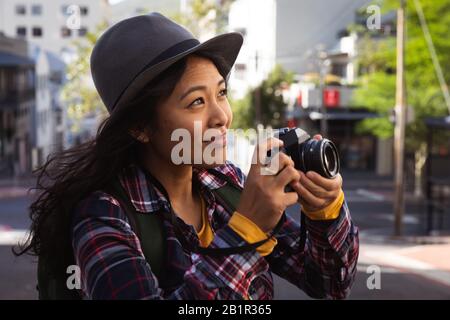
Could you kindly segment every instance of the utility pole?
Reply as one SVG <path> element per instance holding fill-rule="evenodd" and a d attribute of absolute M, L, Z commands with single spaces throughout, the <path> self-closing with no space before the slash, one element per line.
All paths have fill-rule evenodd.
<path fill-rule="evenodd" d="M 400 7 L 397 11 L 397 41 L 396 54 L 397 58 L 396 65 L 396 94 L 395 117 L 395 139 L 394 143 L 395 163 L 395 200 L 394 204 L 395 224 L 395 236 L 401 236 L 403 231 L 404 199 L 404 155 L 405 133 L 406 111 L 406 91 L 404 69 L 404 49 L 405 37 L 404 33 L 405 19 L 405 0 L 400 0 Z"/>
<path fill-rule="evenodd" d="M 262 82 L 263 81 L 259 82 L 255 90 L 254 96 L 255 106 L 255 116 L 256 126 L 262 123 L 262 119 L 261 100 L 261 86 Z M 258 53 L 256 50 L 255 55 L 255 71 L 258 75 L 259 59 Z"/>
<path fill-rule="evenodd" d="M 328 133 L 327 112 L 324 99 L 325 79 L 327 72 L 328 67 L 330 62 L 329 61 L 327 55 L 325 51 L 319 51 L 319 61 L 320 65 L 319 76 L 319 83 L 320 107 L 321 118 L 320 121 L 320 132 L 322 136 L 327 137 Z"/>

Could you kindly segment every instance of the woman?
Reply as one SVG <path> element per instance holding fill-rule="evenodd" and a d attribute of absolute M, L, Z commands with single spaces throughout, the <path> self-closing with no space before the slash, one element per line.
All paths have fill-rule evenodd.
<path fill-rule="evenodd" d="M 242 44 L 242 37 L 236 33 L 221 35 L 201 44 L 186 30 L 157 12 L 124 20 L 107 30 L 96 44 L 91 59 L 91 68 L 96 87 L 110 114 L 93 141 L 63 152 L 46 163 L 39 173 L 38 188 L 44 190 L 31 207 L 33 223 L 31 241 L 23 251 L 30 251 L 49 261 L 51 270 L 65 270 L 72 260 L 79 266 L 81 274 L 81 296 L 90 299 L 271 299 L 273 295 L 272 271 L 286 279 L 316 298 L 343 298 L 348 294 L 355 275 L 358 252 L 358 235 L 344 200 L 341 177 L 326 179 L 313 172 L 305 174 L 295 170 L 292 160 L 284 154 L 279 154 L 280 169 L 276 175 L 261 175 L 261 163 L 253 164 L 246 178 L 239 168 L 228 162 L 207 164 L 195 160 L 195 145 L 203 152 L 213 139 L 195 138 L 195 125 L 200 124 L 202 131 L 213 130 L 215 152 L 225 156 L 225 134 L 232 121 L 232 113 L 227 98 L 227 77 Z M 165 237 L 164 277 L 157 277 L 143 255 L 141 244 L 121 203 L 107 190 L 116 176 L 138 214 L 161 214 Z M 218 202 L 215 191 L 228 183 L 243 188 L 236 210 L 228 210 Z M 307 240 L 303 251 L 299 248 L 299 224 L 283 214 L 286 207 L 301 202 L 306 218 Z M 182 129 L 190 133 L 192 153 L 181 164 L 174 159 L 173 151 L 178 142 L 171 138 L 176 129 Z M 231 254 L 208 254 L 194 249 L 205 247 L 214 250 L 243 246 L 261 241 L 261 245 L 254 249 Z M 283 145 L 280 140 L 273 138 L 259 145 L 257 149 L 265 151 Z M 293 192 L 284 192 L 286 185 L 292 186 Z"/>

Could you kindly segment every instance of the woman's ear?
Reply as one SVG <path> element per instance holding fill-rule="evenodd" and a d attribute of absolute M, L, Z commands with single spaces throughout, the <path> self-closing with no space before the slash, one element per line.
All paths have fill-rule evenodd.
<path fill-rule="evenodd" d="M 143 129 L 139 130 L 134 128 L 129 130 L 129 134 L 135 139 L 142 143 L 147 143 L 150 141 L 148 129 L 146 128 L 142 130 Z"/>

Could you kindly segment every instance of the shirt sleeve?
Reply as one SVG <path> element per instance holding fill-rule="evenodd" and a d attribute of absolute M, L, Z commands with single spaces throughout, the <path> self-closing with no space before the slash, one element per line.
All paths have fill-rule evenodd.
<path fill-rule="evenodd" d="M 310 296 L 316 298 L 341 299 L 348 296 L 356 274 L 356 269 L 359 252 L 359 243 L 358 228 L 353 224 L 343 191 L 340 195 L 324 212 L 305 213 L 306 241 L 304 249 L 301 253 L 300 242 L 300 224 L 288 215 L 279 233 L 276 237 L 277 243 L 271 254 L 265 257 L 270 266 L 270 270 L 298 287 Z M 229 167 L 236 171 L 229 176 L 239 179 L 239 183 L 243 186 L 246 178 L 240 169 L 230 163 Z"/>
<path fill-rule="evenodd" d="M 344 202 L 340 210 L 340 214 L 335 220 L 329 221 L 312 220 L 306 217 L 307 237 L 303 253 L 300 248 L 300 224 L 288 217 L 280 233 L 277 237 L 278 243 L 271 255 L 267 257 L 272 271 L 300 288 L 312 298 L 342 299 L 347 297 L 354 281 L 359 250 L 358 230 L 353 223 L 346 203 Z"/>
<path fill-rule="evenodd" d="M 131 228 L 125 215 L 120 206 L 111 196 L 99 192 L 80 202 L 75 211 L 72 228 L 72 243 L 76 263 L 80 267 L 82 290 L 83 295 L 89 299 L 240 299 L 245 298 L 251 282 L 257 275 L 268 270 L 268 265 L 265 259 L 255 251 L 220 257 L 204 256 L 196 254 L 191 255 L 193 265 L 185 272 L 183 284 L 169 295 L 165 295 L 163 291 L 159 286 L 158 280 L 147 263 L 142 252 L 138 238 Z M 218 248 L 245 244 L 244 240 L 230 228 L 226 226 L 218 231 L 209 247 Z"/>
<path fill-rule="evenodd" d="M 268 235 L 261 230 L 256 224 L 241 214 L 239 212 L 235 211 L 227 224 L 237 233 L 248 243 L 255 243 L 267 239 Z M 268 241 L 256 248 L 256 251 L 262 256 L 266 256 L 270 254 L 273 250 L 277 243 L 276 237 L 271 237 Z"/>

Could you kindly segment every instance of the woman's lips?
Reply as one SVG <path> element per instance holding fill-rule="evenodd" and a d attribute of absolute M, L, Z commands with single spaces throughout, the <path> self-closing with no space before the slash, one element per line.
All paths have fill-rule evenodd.
<path fill-rule="evenodd" d="M 224 134 L 220 136 L 215 136 L 209 141 L 204 141 L 202 142 L 208 145 L 216 146 L 220 146 L 225 147 L 227 143 L 227 139 L 226 134 Z"/>

